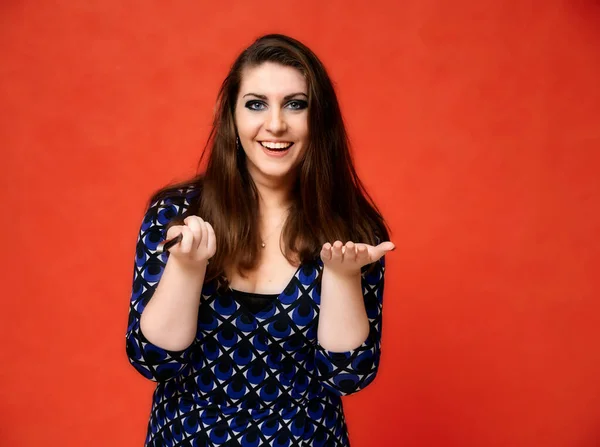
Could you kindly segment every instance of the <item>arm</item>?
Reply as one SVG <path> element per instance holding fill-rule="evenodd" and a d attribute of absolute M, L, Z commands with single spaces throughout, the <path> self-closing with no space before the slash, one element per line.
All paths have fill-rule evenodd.
<path fill-rule="evenodd" d="M 356 275 L 344 276 L 332 274 L 324 266 L 321 290 L 321 308 L 319 317 L 318 340 L 315 361 L 319 377 L 326 388 L 338 395 L 348 395 L 363 389 L 374 380 L 379 367 L 385 262 L 383 257 L 376 261 L 372 271 L 367 273 L 369 265 L 356 279 Z"/>
<path fill-rule="evenodd" d="M 337 273 L 325 265 L 322 272 L 320 314 L 319 312 L 318 342 L 324 349 L 334 352 L 343 352 L 357 348 L 366 338 L 369 332 L 369 323 L 364 302 L 361 271 L 348 273 Z"/>
<path fill-rule="evenodd" d="M 157 253 L 157 244 L 165 239 L 165 228 L 171 218 L 185 210 L 186 204 L 181 197 L 180 203 L 176 204 L 167 199 L 152 204 L 146 212 L 137 241 L 132 294 L 130 303 L 129 320 L 126 338 L 127 353 L 130 362 L 144 377 L 156 381 L 167 380 L 176 376 L 188 364 L 191 351 L 190 345 L 195 337 L 197 326 L 197 316 L 204 273 L 197 270 L 192 274 L 189 270 L 177 265 L 177 261 L 166 254 Z"/>

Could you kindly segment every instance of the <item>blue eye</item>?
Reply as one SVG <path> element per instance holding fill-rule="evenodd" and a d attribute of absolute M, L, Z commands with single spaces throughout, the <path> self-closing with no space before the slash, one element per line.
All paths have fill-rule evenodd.
<path fill-rule="evenodd" d="M 306 101 L 298 100 L 292 100 L 286 105 L 290 108 L 294 110 L 301 110 L 305 109 L 309 106 L 308 105 Z"/>
<path fill-rule="evenodd" d="M 246 102 L 245 107 L 251 110 L 263 110 L 265 106 L 266 107 L 264 103 L 260 101 L 254 100 Z"/>

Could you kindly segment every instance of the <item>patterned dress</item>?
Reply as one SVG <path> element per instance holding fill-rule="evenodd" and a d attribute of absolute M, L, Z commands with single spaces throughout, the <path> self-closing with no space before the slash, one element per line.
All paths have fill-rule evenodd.
<path fill-rule="evenodd" d="M 340 397 L 359 391 L 372 382 L 377 373 L 380 356 L 381 317 L 384 277 L 383 257 L 370 272 L 363 268 L 362 287 L 371 331 L 364 343 L 353 351 L 334 353 L 323 349 L 316 340 L 320 301 L 319 278 L 324 267 L 319 259 L 302 263 L 283 292 L 260 308 L 251 310 L 229 288 L 221 292 L 216 279 L 203 285 L 196 338 L 189 348 L 176 352 L 163 349 L 148 341 L 140 329 L 140 316 L 159 282 L 168 254 L 157 254 L 156 247 L 165 237 L 165 227 L 172 218 L 185 212 L 196 193 L 190 189 L 177 191 L 165 199 L 152 203 L 145 215 L 138 237 L 126 344 L 129 361 L 143 376 L 156 382 L 145 446 L 349 446 L 349 439 Z"/>

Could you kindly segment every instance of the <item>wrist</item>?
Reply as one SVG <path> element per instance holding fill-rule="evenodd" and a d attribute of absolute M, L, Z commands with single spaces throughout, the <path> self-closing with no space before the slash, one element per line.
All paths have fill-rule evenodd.
<path fill-rule="evenodd" d="M 334 269 L 324 264 L 323 275 L 327 274 L 329 276 L 333 276 L 342 279 L 346 279 L 350 280 L 360 278 L 362 273 L 360 269 L 356 270 L 352 269 Z"/>
<path fill-rule="evenodd" d="M 193 278 L 204 277 L 208 264 L 208 260 L 198 261 L 187 261 L 181 260 L 175 257 L 170 257 L 167 261 L 165 269 L 177 271 L 181 275 Z"/>

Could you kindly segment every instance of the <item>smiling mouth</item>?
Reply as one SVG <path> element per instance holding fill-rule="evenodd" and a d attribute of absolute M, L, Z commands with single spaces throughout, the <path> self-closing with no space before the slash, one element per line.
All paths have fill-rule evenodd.
<path fill-rule="evenodd" d="M 269 150 L 272 151 L 284 151 L 289 149 L 295 143 L 291 142 L 276 142 L 278 143 L 270 142 L 261 142 L 263 141 L 259 142 L 264 148 Z"/>

